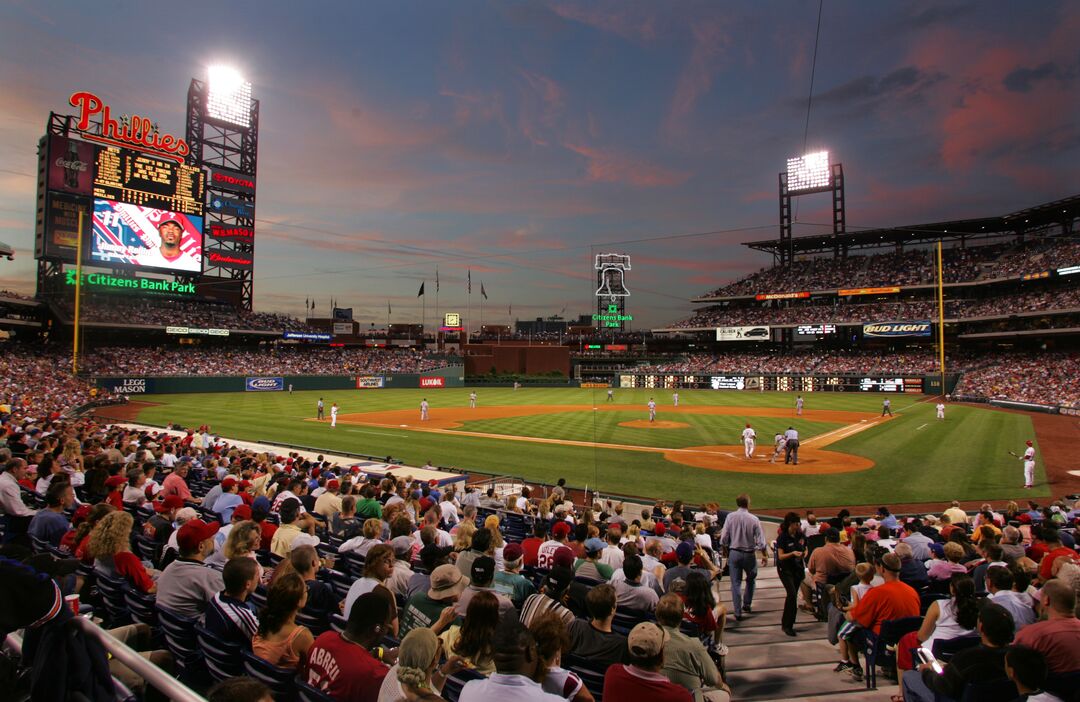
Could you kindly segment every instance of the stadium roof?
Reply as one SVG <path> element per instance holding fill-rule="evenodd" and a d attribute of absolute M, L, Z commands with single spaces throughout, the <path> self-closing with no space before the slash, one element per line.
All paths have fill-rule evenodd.
<path fill-rule="evenodd" d="M 942 239 L 950 240 L 971 237 L 987 237 L 1036 229 L 1080 217 L 1080 194 L 996 217 L 958 220 L 865 230 L 837 235 L 829 234 L 799 237 L 791 239 L 795 254 L 821 253 L 834 250 L 837 246 L 851 249 L 927 244 Z M 778 238 L 742 243 L 749 248 L 777 255 L 784 243 Z"/>

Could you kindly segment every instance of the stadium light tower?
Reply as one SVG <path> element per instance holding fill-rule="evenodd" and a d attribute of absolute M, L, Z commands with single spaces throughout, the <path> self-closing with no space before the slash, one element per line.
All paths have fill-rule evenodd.
<path fill-rule="evenodd" d="M 829 152 L 822 150 L 787 159 L 787 170 L 779 174 L 780 218 L 780 264 L 789 265 L 793 260 L 793 250 L 792 235 L 793 221 L 791 203 L 792 197 L 824 192 L 833 192 L 833 236 L 838 239 L 834 245 L 834 254 L 840 256 L 838 235 L 846 232 L 846 219 L 843 169 L 840 163 L 830 164 Z"/>
<path fill-rule="evenodd" d="M 208 68 L 208 90 L 206 108 L 208 116 L 245 128 L 251 127 L 251 83 L 244 80 L 243 75 L 234 67 L 223 65 L 213 65 Z"/>

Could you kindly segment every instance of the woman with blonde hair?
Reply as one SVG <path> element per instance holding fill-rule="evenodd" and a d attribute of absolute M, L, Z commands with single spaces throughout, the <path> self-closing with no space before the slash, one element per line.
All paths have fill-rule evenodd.
<path fill-rule="evenodd" d="M 454 536 L 453 546 L 454 552 L 462 553 L 471 549 L 472 539 L 477 529 L 474 522 L 470 521 L 465 521 L 459 524 Z"/>
<path fill-rule="evenodd" d="M 256 559 L 255 551 L 258 550 L 261 540 L 261 526 L 253 521 L 243 521 L 235 524 L 230 529 L 223 545 L 204 561 L 209 565 L 223 568 L 225 563 L 234 558 L 246 557 Z M 260 582 L 263 578 L 263 570 L 260 564 L 258 568 Z"/>
<path fill-rule="evenodd" d="M 85 465 L 80 442 L 76 439 L 69 439 L 64 444 L 63 450 L 57 461 L 62 469 L 70 476 L 72 487 L 78 487 L 84 484 L 85 480 L 84 474 L 85 470 Z"/>
<path fill-rule="evenodd" d="M 414 628 L 401 641 L 396 662 L 387 673 L 380 688 L 377 702 L 397 702 L 401 700 L 442 702 L 444 698 L 439 695 L 447 678 L 466 667 L 463 659 L 459 656 L 450 656 L 443 665 L 439 665 L 444 649 L 442 641 L 430 628 Z"/>
<path fill-rule="evenodd" d="M 551 521 L 554 515 L 553 504 L 551 497 L 542 499 L 540 502 L 537 509 L 537 517 L 546 521 Z"/>
<path fill-rule="evenodd" d="M 97 572 L 110 577 L 123 579 L 144 593 L 155 593 L 156 587 L 152 573 L 130 549 L 130 539 L 134 521 L 133 517 L 125 511 L 115 511 L 107 514 L 97 523 L 90 535 L 88 550 L 89 554 L 94 560 L 94 567 Z"/>
<path fill-rule="evenodd" d="M 641 534 L 641 527 L 636 524 L 630 524 L 626 529 L 625 533 L 620 539 L 620 544 L 633 543 L 637 548 L 639 553 L 644 553 L 644 540 Z"/>
<path fill-rule="evenodd" d="M 506 496 L 504 503 L 503 509 L 509 512 L 521 514 L 521 510 L 517 506 L 517 497 L 512 494 Z"/>
<path fill-rule="evenodd" d="M 338 547 L 338 552 L 343 553 L 352 552 L 365 557 L 372 547 L 381 542 L 379 538 L 382 532 L 383 523 L 380 519 L 373 517 L 364 521 L 362 534 L 346 541 Z"/>
<path fill-rule="evenodd" d="M 504 562 L 503 555 L 503 551 L 506 544 L 500 530 L 500 521 L 498 515 L 492 514 L 487 517 L 484 522 L 484 526 L 492 535 L 491 543 L 495 550 L 494 557 L 496 564 L 496 572 L 502 571 Z"/>

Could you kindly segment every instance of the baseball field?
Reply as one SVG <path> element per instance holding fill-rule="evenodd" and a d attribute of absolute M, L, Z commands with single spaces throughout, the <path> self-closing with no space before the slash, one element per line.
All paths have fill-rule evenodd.
<path fill-rule="evenodd" d="M 697 390 L 681 390 L 679 407 L 673 407 L 671 390 L 617 390 L 609 403 L 605 389 L 479 388 L 477 408 L 469 408 L 470 387 L 465 389 L 239 393 L 144 396 L 124 412 L 136 421 L 158 425 L 174 422 L 192 426 L 209 422 L 215 433 L 231 438 L 391 456 L 417 466 L 426 462 L 550 482 L 564 476 L 570 485 L 613 494 L 728 503 L 737 492 L 749 492 L 758 508 L 848 505 L 932 503 L 953 499 L 990 500 L 1050 494 L 1031 416 L 965 405 L 948 405 L 944 421 L 935 418 L 935 401 L 921 396 L 891 396 L 894 417 L 881 417 L 883 394 L 806 393 L 803 415 L 795 416 L 795 394 Z M 771 462 L 773 435 L 794 426 L 801 438 L 798 466 Z M 1022 452 L 1026 439 L 1034 440 L 1039 456 L 1035 490 L 1022 491 L 1022 464 L 1008 452 Z M 757 447 L 751 460 L 745 459 L 741 436 L 747 422 L 757 431 Z M 329 426 L 330 405 L 336 401 L 340 409 L 337 428 Z M 316 402 L 322 396 L 328 419 L 316 421 Z M 648 422 L 648 399 L 657 400 L 656 422 Z M 429 419 L 421 422 L 419 407 L 425 397 L 430 405 Z"/>

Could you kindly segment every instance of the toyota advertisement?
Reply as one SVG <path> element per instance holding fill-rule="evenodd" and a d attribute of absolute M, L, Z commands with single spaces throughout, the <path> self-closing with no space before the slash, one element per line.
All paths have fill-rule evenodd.
<path fill-rule="evenodd" d="M 108 200 L 95 199 L 92 232 L 86 256 L 87 263 L 175 272 L 202 272 L 202 240 L 203 218 Z"/>

